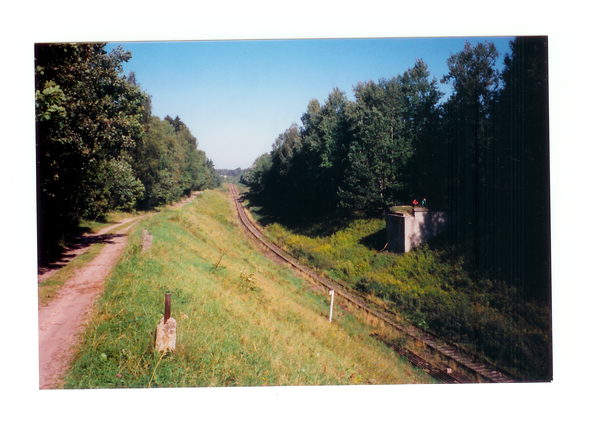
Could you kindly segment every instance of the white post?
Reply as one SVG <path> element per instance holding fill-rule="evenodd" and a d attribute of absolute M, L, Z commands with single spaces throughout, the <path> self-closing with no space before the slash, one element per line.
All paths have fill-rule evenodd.
<path fill-rule="evenodd" d="M 334 290 L 332 290 L 328 292 L 331 296 L 330 314 L 329 322 L 333 321 L 332 320 L 333 305 L 334 297 Z"/>

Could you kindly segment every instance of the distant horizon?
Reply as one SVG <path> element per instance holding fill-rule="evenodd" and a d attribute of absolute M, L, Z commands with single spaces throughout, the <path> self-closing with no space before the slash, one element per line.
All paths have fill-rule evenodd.
<path fill-rule="evenodd" d="M 488 41 L 493 42 L 500 55 L 496 63 L 496 69 L 502 69 L 504 55 L 510 52 L 509 43 L 514 37 L 466 37 L 284 39 L 260 40 L 159 41 L 110 42 L 105 46 L 108 53 L 119 45 L 133 54 L 131 60 L 123 65 L 124 75 L 135 72 L 138 85 L 152 97 L 152 114 L 160 118 L 179 116 L 198 140 L 198 146 L 213 162 L 216 169 L 232 170 L 249 168 L 257 157 L 270 151 L 275 139 L 294 123 L 302 125 L 301 118 L 311 99 L 316 99 L 322 105 L 334 88 L 340 88 L 349 100 L 354 100 L 353 87 L 362 82 L 393 78 L 413 67 L 417 59 L 422 59 L 444 95 L 443 101 L 451 94 L 451 86 L 439 82 L 447 70 L 446 60 L 453 54 L 462 50 L 467 39 L 471 44 Z"/>

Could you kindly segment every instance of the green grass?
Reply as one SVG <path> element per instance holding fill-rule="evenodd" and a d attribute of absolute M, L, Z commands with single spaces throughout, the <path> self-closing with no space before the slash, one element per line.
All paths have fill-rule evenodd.
<path fill-rule="evenodd" d="M 266 229 L 271 238 L 306 264 L 324 271 L 332 277 L 348 282 L 357 291 L 384 302 L 398 314 L 403 316 L 415 324 L 435 332 L 447 339 L 478 353 L 493 362 L 531 380 L 546 379 L 550 363 L 549 340 L 550 314 L 548 308 L 532 302 L 525 302 L 519 295 L 517 289 L 503 282 L 474 277 L 466 269 L 466 260 L 451 249 L 431 249 L 427 245 L 402 255 L 376 253 L 385 241 L 385 219 L 357 216 L 340 225 L 335 218 L 326 218 L 300 228 L 288 228 L 276 223 L 268 225 Z"/>
<path fill-rule="evenodd" d="M 134 212 L 117 211 L 109 212 L 95 220 L 81 220 L 79 227 L 83 231 L 87 233 L 95 233 L 104 228 L 120 221 L 121 220 L 138 216 L 146 213 L 143 212 L 133 211 Z"/>
<path fill-rule="evenodd" d="M 64 388 L 115 388 L 304 385 L 394 384 L 434 382 L 427 374 L 414 368 L 385 345 L 368 335 L 373 332 L 387 332 L 376 322 L 335 305 L 334 321 L 329 323 L 329 296 L 326 291 L 311 288 L 288 269 L 271 262 L 247 240 L 238 224 L 226 189 L 213 191 L 206 191 L 190 204 L 178 210 L 164 211 L 142 220 L 132 231 L 129 245 L 107 282 L 94 316 L 87 327 L 69 373 L 64 380 Z M 177 352 L 164 355 L 153 349 L 153 334 L 162 316 L 165 292 L 170 292 L 172 299 L 171 315 L 177 320 Z M 143 228 L 147 228 L 154 237 L 151 249 L 142 255 L 138 242 Z"/>

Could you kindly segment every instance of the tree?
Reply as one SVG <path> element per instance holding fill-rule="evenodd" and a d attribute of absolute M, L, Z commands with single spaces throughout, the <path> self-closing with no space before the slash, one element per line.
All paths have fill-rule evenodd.
<path fill-rule="evenodd" d="M 135 177 L 131 165 L 125 160 L 112 158 L 105 164 L 104 168 L 106 171 L 106 179 L 108 183 L 107 187 L 110 194 L 111 203 L 107 206 L 109 210 L 119 210 L 132 211 L 138 199 L 141 199 L 144 193 L 144 187 L 140 180 Z"/>
<path fill-rule="evenodd" d="M 352 133 L 354 137 L 350 143 L 348 150 L 347 166 L 342 186 L 339 191 L 342 206 L 349 208 L 366 208 L 382 210 L 401 201 L 415 183 L 408 167 L 410 158 L 420 149 L 429 128 L 437 118 L 437 105 L 442 95 L 437 88 L 435 79 L 430 81 L 426 64 L 421 60 L 417 60 L 414 67 L 407 70 L 403 75 L 388 79 L 381 79 L 377 85 L 372 81 L 355 86 L 356 104 L 352 111 Z"/>
<path fill-rule="evenodd" d="M 447 158 L 444 140 L 440 131 L 441 119 L 439 102 L 442 97 L 435 78 L 431 79 L 426 63 L 419 59 L 413 68 L 409 68 L 400 78 L 403 103 L 402 113 L 404 125 L 402 135 L 412 148 L 412 154 L 408 160 L 404 172 L 406 183 L 401 198 L 405 200 L 423 197 L 427 197 L 430 206 L 441 208 L 446 207 L 447 169 Z"/>
<path fill-rule="evenodd" d="M 523 287 L 523 296 L 550 304 L 550 188 L 548 58 L 548 37 L 517 37 L 510 44 L 511 52 L 505 56 L 501 76 L 503 83 L 493 115 L 494 133 L 497 142 L 494 148 L 494 156 L 498 159 L 493 176 L 499 210 L 503 210 L 494 224 L 501 235 L 498 239 L 498 251 L 504 254 L 498 257 L 497 269 L 504 271 L 498 276 Z M 514 241 L 523 241 L 519 245 Z"/>
<path fill-rule="evenodd" d="M 110 184 L 106 171 L 112 160 L 127 160 L 127 150 L 142 138 L 143 128 L 141 123 L 143 104 L 146 97 L 136 85 L 131 85 L 122 74 L 121 63 L 130 59 L 130 53 L 118 48 L 109 53 L 104 52 L 104 44 L 72 44 L 35 44 L 36 142 L 38 170 L 38 225 L 41 239 L 56 239 L 82 217 L 95 217 L 105 212 L 110 205 L 117 205 L 121 201 L 110 198 L 120 195 L 109 189 Z M 122 168 L 128 179 L 132 177 L 130 168 Z"/>
<path fill-rule="evenodd" d="M 394 203 L 394 199 L 402 184 L 396 173 L 398 164 L 406 160 L 410 154 L 409 147 L 398 135 L 398 131 L 403 124 L 400 118 L 400 111 L 396 109 L 395 98 L 392 94 L 394 90 L 385 90 L 383 81 L 378 85 L 371 81 L 367 83 L 360 83 L 355 87 L 356 105 L 353 109 L 353 133 L 355 137 L 350 144 L 348 151 L 348 165 L 344 174 L 344 181 L 338 192 L 341 199 L 340 205 L 345 208 L 358 209 L 381 209 Z"/>
<path fill-rule="evenodd" d="M 351 138 L 351 126 L 350 109 L 352 103 L 347 100 L 345 93 L 336 87 L 329 95 L 322 108 L 314 98 L 309 104 L 306 112 L 302 117 L 303 124 L 301 149 L 303 161 L 302 167 L 307 178 L 308 189 L 313 195 L 312 199 L 305 199 L 306 204 L 309 208 L 313 217 L 317 217 L 335 210 L 338 206 L 340 200 L 338 190 L 344 177 L 348 148 Z"/>
<path fill-rule="evenodd" d="M 491 147 L 493 140 L 490 124 L 490 117 L 499 83 L 499 73 L 495 68 L 495 62 L 499 55 L 493 43 L 479 43 L 474 47 L 467 41 L 462 51 L 451 56 L 448 60 L 449 73 L 442 78 L 442 82 L 452 84 L 454 91 L 444 106 L 451 179 L 450 186 L 449 207 L 459 215 L 462 219 L 456 228 L 455 240 L 462 245 L 479 241 L 487 233 L 485 227 L 490 224 L 486 220 L 487 210 L 493 202 L 487 170 L 491 169 L 494 160 Z M 485 256 L 479 256 L 479 260 L 483 260 Z M 480 269 L 485 268 L 482 262 Z"/>
<path fill-rule="evenodd" d="M 174 202 L 184 196 L 188 196 L 193 191 L 220 186 L 220 178 L 214 169 L 211 161 L 207 159 L 205 153 L 197 148 L 197 140 L 191 133 L 188 127 L 179 119 L 169 121 L 168 117 L 161 121 L 158 117 L 152 117 L 145 125 L 145 135 L 133 148 L 131 152 L 135 174 L 141 181 L 145 187 L 144 196 L 137 205 L 142 208 L 151 208 L 162 204 Z M 177 125 L 172 124 L 177 121 Z"/>
<path fill-rule="evenodd" d="M 242 176 L 240 180 L 242 183 L 250 187 L 254 192 L 259 193 L 263 192 L 266 176 L 270 171 L 272 164 L 272 159 L 270 154 L 266 153 L 257 158 L 249 169 Z"/>
<path fill-rule="evenodd" d="M 452 55 L 447 61 L 449 72 L 442 79 L 442 83 L 449 83 L 453 86 L 454 92 L 449 102 L 450 104 L 459 103 L 468 105 L 474 109 L 474 113 L 482 119 L 487 118 L 491 109 L 492 101 L 499 84 L 499 73 L 494 66 L 499 54 L 494 44 L 489 42 L 479 43 L 474 47 L 467 40 L 462 51 Z"/>
<path fill-rule="evenodd" d="M 294 208 L 295 198 L 299 189 L 298 182 L 294 180 L 291 173 L 293 168 L 297 163 L 295 156 L 301 144 L 301 134 L 297 124 L 293 122 L 290 127 L 278 136 L 272 146 L 271 157 L 271 166 L 269 171 L 265 176 L 265 190 L 273 201 L 273 207 L 281 212 L 287 209 Z"/>

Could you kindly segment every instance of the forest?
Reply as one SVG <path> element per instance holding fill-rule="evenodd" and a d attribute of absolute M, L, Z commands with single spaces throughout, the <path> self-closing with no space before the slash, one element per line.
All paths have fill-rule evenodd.
<path fill-rule="evenodd" d="M 368 216 L 382 217 L 391 207 L 426 198 L 429 210 L 447 211 L 455 222 L 436 243 L 451 264 L 464 266 L 468 273 L 461 285 L 468 285 L 472 300 L 469 312 L 457 304 L 455 316 L 447 315 L 444 321 L 462 323 L 464 334 L 468 315 L 479 324 L 488 306 L 500 305 L 499 293 L 512 293 L 512 311 L 519 311 L 503 322 L 519 322 L 529 314 L 535 316 L 529 329 L 535 328 L 546 335 L 517 349 L 522 357 L 540 349 L 539 376 L 551 377 L 550 340 L 551 275 L 550 270 L 550 190 L 548 66 L 547 37 L 515 37 L 500 67 L 499 54 L 493 43 L 465 44 L 463 50 L 447 58 L 448 73 L 442 76 L 441 82 L 450 84 L 453 90 L 445 98 L 423 60 L 416 60 L 414 66 L 394 77 L 358 83 L 353 87 L 355 101 L 335 87 L 322 104 L 316 99 L 311 100 L 301 118 L 301 126 L 294 123 L 276 138 L 271 151 L 260 156 L 239 180 L 250 188 L 249 201 L 257 208 L 264 223 L 282 224 L 297 234 L 337 238 L 314 231 L 319 222 L 341 222 L 359 211 Z M 381 283 L 366 275 L 356 279 L 356 288 L 383 293 L 394 289 L 381 289 Z M 494 326 L 490 333 L 494 346 L 482 348 L 497 354 L 510 342 L 499 335 L 507 333 Z M 440 300 L 432 297 L 428 306 L 431 320 L 439 316 Z M 470 338 L 477 343 L 485 332 L 480 325 L 473 325 Z M 446 281 L 448 309 L 457 303 L 456 294 Z M 320 252 L 336 244 L 324 241 L 322 246 L 306 256 L 314 262 Z M 302 239 L 294 249 L 302 254 L 312 242 Z M 425 298 L 414 301 L 423 309 Z M 441 326 L 435 331 L 448 332 L 448 326 Z M 500 318 L 497 308 L 489 313 Z M 530 332 L 521 327 L 520 335 Z M 361 240 L 373 240 L 374 234 Z M 384 238 L 376 249 L 383 248 Z"/>
<path fill-rule="evenodd" d="M 105 51 L 105 43 L 73 43 L 69 44 L 35 44 L 35 100 L 38 230 L 38 249 L 40 256 L 46 255 L 75 231 L 81 219 L 96 219 L 111 211 L 148 210 L 180 199 L 193 191 L 216 187 L 222 184 L 212 162 L 197 146 L 197 140 L 178 116 L 161 119 L 152 115 L 151 96 L 140 87 L 133 72 L 127 76 L 123 75 L 122 64 L 131 58 L 131 54 L 120 47 L 110 52 Z"/>
<path fill-rule="evenodd" d="M 430 209 L 451 211 L 458 219 L 452 238 L 458 245 L 477 244 L 479 270 L 510 281 L 522 279 L 531 283 L 525 289 L 528 295 L 542 297 L 549 296 L 549 142 L 547 37 L 517 37 L 511 44 L 511 54 L 505 57 L 503 70 L 497 70 L 496 63 L 499 55 L 493 43 L 465 44 L 464 49 L 448 58 L 449 72 L 441 80 L 452 85 L 453 91 L 445 102 L 440 102 L 443 96 L 423 61 L 417 60 L 414 66 L 398 76 L 377 81 L 359 82 L 354 87 L 355 101 L 348 100 L 346 94 L 335 88 L 322 105 L 313 98 L 301 118 L 302 127 L 294 123 L 277 137 L 270 153 L 262 154 L 241 177 L 242 182 L 251 188 L 255 202 L 269 207 L 270 212 L 290 222 L 314 219 L 331 213 L 340 214 L 362 209 L 381 215 L 393 205 L 408 204 L 414 199 L 426 198 Z"/>

